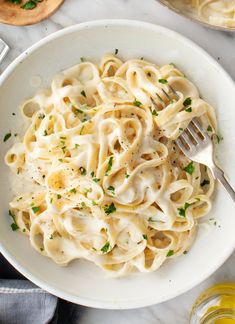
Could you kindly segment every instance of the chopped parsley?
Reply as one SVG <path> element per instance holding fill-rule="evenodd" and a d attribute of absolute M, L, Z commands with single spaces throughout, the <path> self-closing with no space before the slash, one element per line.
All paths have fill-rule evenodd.
<path fill-rule="evenodd" d="M 184 100 L 183 104 L 185 107 L 189 105 L 191 105 L 192 101 L 193 100 L 189 97 L 188 97 Z"/>
<path fill-rule="evenodd" d="M 114 195 L 115 193 L 115 188 L 112 186 L 110 186 L 106 189 L 109 191 Z"/>
<path fill-rule="evenodd" d="M 209 182 L 211 181 L 204 179 L 202 183 L 199 185 L 202 187 L 211 183 Z"/>
<path fill-rule="evenodd" d="M 70 193 L 72 193 L 76 194 L 77 192 L 78 191 L 74 188 L 70 190 Z"/>
<path fill-rule="evenodd" d="M 111 215 L 110 214 L 115 212 L 116 210 L 116 208 L 113 202 L 109 205 L 105 205 L 104 208 L 104 210 L 107 215 Z"/>
<path fill-rule="evenodd" d="M 81 175 L 85 176 L 87 173 L 86 169 L 83 167 L 81 167 L 79 168 Z"/>
<path fill-rule="evenodd" d="M 185 250 L 183 253 L 183 254 L 187 254 L 189 252 Z"/>
<path fill-rule="evenodd" d="M 158 114 L 156 110 L 154 109 L 152 112 L 153 117 L 154 116 L 158 116 Z"/>
<path fill-rule="evenodd" d="M 169 82 L 165 79 L 159 79 L 158 82 L 163 84 L 167 84 Z"/>
<path fill-rule="evenodd" d="M 11 136 L 12 135 L 10 131 L 9 133 L 5 134 L 3 141 L 4 142 L 6 142 Z"/>
<path fill-rule="evenodd" d="M 40 119 L 44 119 L 45 118 L 45 114 L 39 114 L 38 117 Z"/>
<path fill-rule="evenodd" d="M 21 0 L 7 0 L 10 2 L 14 4 L 20 4 L 21 2 Z"/>
<path fill-rule="evenodd" d="M 48 135 L 47 130 L 44 130 L 44 134 L 42 135 L 47 136 Z"/>
<path fill-rule="evenodd" d="M 125 178 L 129 178 L 131 176 L 129 174 L 125 174 Z"/>
<path fill-rule="evenodd" d="M 143 239 L 147 240 L 147 235 L 145 234 L 141 235 L 143 236 Z"/>
<path fill-rule="evenodd" d="M 107 253 L 110 248 L 110 244 L 111 243 L 107 242 L 105 244 L 101 249 L 101 250 L 103 253 Z"/>
<path fill-rule="evenodd" d="M 83 113 L 85 112 L 80 109 L 76 108 L 75 112 L 78 113 Z"/>
<path fill-rule="evenodd" d="M 86 58 L 84 57 L 80 57 L 80 61 L 83 62 L 87 61 L 86 60 Z"/>
<path fill-rule="evenodd" d="M 81 95 L 85 97 L 86 99 L 86 94 L 84 90 L 82 90 L 81 93 Z"/>
<path fill-rule="evenodd" d="M 77 149 L 80 145 L 79 144 L 75 144 L 75 149 Z"/>
<path fill-rule="evenodd" d="M 185 111 L 189 113 L 192 112 L 192 108 L 190 107 L 188 108 L 186 108 Z"/>
<path fill-rule="evenodd" d="M 186 217 L 186 212 L 187 208 L 191 205 L 190 204 L 186 202 L 184 205 L 184 207 L 180 208 L 178 208 L 179 215 L 182 217 Z"/>
<path fill-rule="evenodd" d="M 32 207 L 33 212 L 36 214 L 40 209 L 40 207 L 34 206 L 36 207 Z"/>
<path fill-rule="evenodd" d="M 115 55 L 117 55 L 119 50 L 116 48 L 115 51 Z"/>
<path fill-rule="evenodd" d="M 207 130 L 208 132 L 212 132 L 213 131 L 211 125 L 208 125 Z"/>
<path fill-rule="evenodd" d="M 142 104 L 140 101 L 136 100 L 133 102 L 134 107 L 135 106 L 140 107 Z"/>
<path fill-rule="evenodd" d="M 113 161 L 113 157 L 110 157 L 108 162 L 108 166 L 105 173 L 105 176 L 108 176 L 110 171 L 111 171 Z"/>
<path fill-rule="evenodd" d="M 15 216 L 14 215 L 11 211 L 12 210 L 9 210 L 9 214 L 12 218 L 13 219 L 13 223 L 11 225 L 12 231 L 17 231 L 15 230 L 19 229 L 19 227 L 16 222 L 15 220 Z"/>
<path fill-rule="evenodd" d="M 43 252 L 44 250 L 44 248 L 40 248 L 40 251 Z"/>
<path fill-rule="evenodd" d="M 86 202 L 82 202 L 81 205 L 84 210 L 86 207 L 87 207 L 85 203 Z"/>
<path fill-rule="evenodd" d="M 219 134 L 216 134 L 217 144 L 219 144 L 223 139 L 223 137 L 218 135 Z"/>
<path fill-rule="evenodd" d="M 194 173 L 195 168 L 193 164 L 193 161 L 191 161 L 183 170 L 191 175 L 192 175 L 193 171 Z"/>
<path fill-rule="evenodd" d="M 92 205 L 95 206 L 98 204 L 93 200 L 92 201 Z"/>
<path fill-rule="evenodd" d="M 57 194 L 57 199 L 61 199 L 63 197 L 59 194 Z"/>
<path fill-rule="evenodd" d="M 96 184 L 97 183 L 100 181 L 100 178 L 93 178 L 93 180 Z"/>
<path fill-rule="evenodd" d="M 21 6 L 21 8 L 26 10 L 30 10 L 34 9 L 37 5 L 37 2 L 41 2 L 42 1 L 34 0 L 30 0 L 28 1 L 24 4 Z"/>
<path fill-rule="evenodd" d="M 51 234 L 49 239 L 52 240 L 54 238 L 52 234 Z"/>
<path fill-rule="evenodd" d="M 95 172 L 93 170 L 91 173 L 91 177 L 93 178 L 95 174 Z"/>
<path fill-rule="evenodd" d="M 168 251 L 166 256 L 169 257 L 173 255 L 174 255 L 174 250 L 170 250 Z"/>
<path fill-rule="evenodd" d="M 59 158 L 58 161 L 62 163 L 63 163 L 63 159 Z"/>
<path fill-rule="evenodd" d="M 22 231 L 25 233 L 26 231 L 25 227 Z"/>

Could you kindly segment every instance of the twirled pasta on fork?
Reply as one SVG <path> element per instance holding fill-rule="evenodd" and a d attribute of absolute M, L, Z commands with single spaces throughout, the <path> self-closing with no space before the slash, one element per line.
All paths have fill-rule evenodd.
<path fill-rule="evenodd" d="M 199 97 L 198 90 L 172 63 L 161 67 L 141 59 L 135 59 L 124 62 L 113 55 L 105 55 L 99 64 L 94 64 L 81 57 L 81 63 L 58 74 L 52 81 L 51 88 L 40 92 L 22 104 L 21 111 L 27 125 L 21 141 L 14 144 L 6 155 L 5 161 L 23 183 L 33 183 L 33 190 L 24 186 L 24 193 L 18 194 L 10 204 L 10 210 L 16 225 L 21 232 L 29 236 L 31 244 L 39 253 L 52 259 L 60 265 L 65 265 L 74 259 L 83 258 L 93 262 L 112 276 L 122 276 L 134 270 L 142 272 L 152 272 L 159 268 L 167 259 L 175 257 L 187 252 L 195 237 L 198 218 L 207 214 L 211 208 L 211 198 L 214 188 L 214 181 L 209 171 L 203 166 L 189 160 L 184 156 L 174 142 L 194 117 L 198 117 L 210 134 L 216 133 L 216 120 L 213 108 Z M 177 96 L 163 102 L 159 99 L 164 91 L 169 94 L 169 85 L 176 90 Z"/>

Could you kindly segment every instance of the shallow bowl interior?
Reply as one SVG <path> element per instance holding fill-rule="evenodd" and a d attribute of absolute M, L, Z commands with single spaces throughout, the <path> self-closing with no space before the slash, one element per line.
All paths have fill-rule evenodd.
<path fill-rule="evenodd" d="M 224 138 L 218 149 L 218 154 L 222 165 L 229 175 L 233 185 L 235 181 L 235 162 L 234 145 L 235 139 L 234 122 L 235 118 L 234 103 L 235 86 L 233 82 L 220 66 L 207 54 L 193 43 L 176 33 L 162 27 L 136 21 L 114 20 L 110 21 L 97 21 L 74 26 L 56 33 L 39 42 L 13 62 L 0 78 L 0 103 L 1 111 L 0 126 L 1 138 L 10 130 L 16 133 L 21 123 L 18 110 L 20 102 L 35 93 L 38 87 L 44 87 L 49 85 L 53 75 L 59 71 L 79 62 L 81 57 L 96 61 L 106 52 L 114 53 L 115 49 L 119 49 L 119 56 L 123 59 L 143 57 L 160 65 L 173 62 L 198 86 L 202 97 L 209 101 L 216 109 L 221 133 Z M 1 186 L 0 203 L 1 207 L 0 222 L 0 250 L 11 263 L 27 277 L 38 285 L 56 295 L 76 303 L 101 308 L 134 308 L 162 302 L 183 293 L 205 279 L 219 267 L 233 251 L 235 244 L 234 230 L 235 226 L 235 205 L 219 185 L 214 198 L 212 213 L 207 218 L 216 218 L 217 226 L 204 226 L 200 225 L 196 241 L 189 253 L 175 260 L 169 260 L 157 273 L 145 274 L 134 274 L 124 279 L 107 279 L 101 271 L 94 264 L 81 260 L 72 263 L 67 267 L 59 267 L 50 260 L 41 256 L 31 248 L 28 239 L 17 232 L 12 232 L 10 226 L 11 222 L 8 215 L 8 204 L 13 195 L 9 183 L 9 169 L 3 164 L 4 155 L 12 143 L 12 139 L 0 145 L 0 163 Z M 12 116 L 12 112 L 16 112 L 16 116 Z"/>

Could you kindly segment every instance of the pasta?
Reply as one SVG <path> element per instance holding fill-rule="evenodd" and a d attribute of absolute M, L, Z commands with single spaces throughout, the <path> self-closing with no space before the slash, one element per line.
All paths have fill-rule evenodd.
<path fill-rule="evenodd" d="M 193 8 L 197 9 L 198 14 L 201 19 L 213 25 L 235 28 L 235 1 L 233 0 L 189 0 L 190 4 L 194 7 Z"/>
<path fill-rule="evenodd" d="M 94 64 L 81 57 L 81 63 L 66 70 L 54 77 L 50 89 L 40 91 L 32 98 L 24 102 L 20 108 L 26 124 L 26 129 L 21 141 L 14 144 L 7 153 L 5 159 L 7 164 L 24 185 L 24 192 L 17 195 L 10 203 L 10 211 L 19 230 L 29 237 L 31 244 L 39 253 L 50 258 L 60 265 L 66 265 L 72 260 L 82 258 L 93 262 L 111 276 L 123 276 L 133 271 L 150 272 L 157 270 L 167 259 L 174 258 L 188 251 L 196 235 L 197 220 L 211 210 L 211 196 L 214 190 L 214 181 L 210 172 L 201 165 L 187 159 L 174 142 L 194 117 L 198 117 L 203 125 L 212 136 L 217 130 L 215 114 L 213 108 L 200 97 L 197 89 L 172 63 L 161 67 L 141 59 L 134 59 L 123 62 L 115 55 L 105 55 L 99 64 Z M 28 182 L 33 184 L 33 189 L 26 187 Z M 171 91 L 171 86 L 176 92 Z"/>

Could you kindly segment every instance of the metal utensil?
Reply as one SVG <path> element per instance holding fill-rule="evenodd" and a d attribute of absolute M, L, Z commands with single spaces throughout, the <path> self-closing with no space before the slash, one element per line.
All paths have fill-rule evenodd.
<path fill-rule="evenodd" d="M 9 47 L 0 37 L 0 63 L 1 63 L 7 54 L 10 48 Z"/>
<path fill-rule="evenodd" d="M 235 192 L 225 177 L 223 170 L 219 168 L 216 164 L 214 157 L 214 147 L 213 143 L 211 139 L 200 123 L 197 118 L 193 118 L 189 125 L 175 141 L 178 146 L 185 155 L 191 160 L 207 166 L 211 170 L 213 177 L 219 181 L 224 187 L 227 191 L 233 200 L 235 202 Z M 161 97 L 158 93 L 157 96 L 161 104 L 164 108 L 166 105 L 166 101 L 169 103 L 171 99 L 179 98 L 177 92 L 170 86 L 168 86 L 170 90 L 168 94 L 163 88 Z M 152 100 L 152 102 L 157 109 L 157 104 Z"/>

